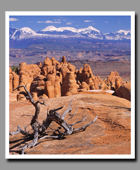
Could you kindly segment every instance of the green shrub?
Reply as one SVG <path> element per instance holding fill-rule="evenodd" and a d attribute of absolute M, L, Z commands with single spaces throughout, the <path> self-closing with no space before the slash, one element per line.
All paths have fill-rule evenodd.
<path fill-rule="evenodd" d="M 12 71 L 16 73 L 17 74 L 18 74 L 19 68 L 19 66 L 11 66 Z"/>

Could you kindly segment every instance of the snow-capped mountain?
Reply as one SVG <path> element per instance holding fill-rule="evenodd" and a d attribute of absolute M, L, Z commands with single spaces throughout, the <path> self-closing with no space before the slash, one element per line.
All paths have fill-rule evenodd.
<path fill-rule="evenodd" d="M 25 39 L 33 37 L 37 35 L 37 33 L 28 27 L 24 27 L 20 29 L 16 28 L 12 28 L 14 27 L 10 28 L 10 35 L 9 33 L 10 38 L 14 40 Z"/>
<path fill-rule="evenodd" d="M 10 40 L 11 39 L 16 40 L 20 40 L 32 38 L 53 38 L 72 38 L 70 37 L 77 38 L 85 38 L 92 39 L 109 40 L 116 40 L 131 39 L 131 31 L 121 30 L 115 32 L 109 33 L 103 33 L 95 28 L 91 26 L 84 28 L 77 29 L 72 27 L 61 27 L 57 28 L 53 26 L 49 26 L 37 32 L 28 27 L 24 27 L 20 29 L 14 28 L 10 28 L 9 33 Z"/>
<path fill-rule="evenodd" d="M 77 32 L 77 29 L 72 27 L 61 27 L 57 28 L 53 26 L 49 26 L 40 31 L 45 32 L 51 31 L 50 32 L 56 31 L 57 32 L 62 32 L 66 30 L 73 32 Z"/>
<path fill-rule="evenodd" d="M 131 39 L 131 31 L 123 30 L 119 30 L 119 31 L 108 33 L 106 35 L 106 39 L 109 40 L 120 40 L 127 39 Z"/>
<path fill-rule="evenodd" d="M 90 26 L 86 28 L 82 28 L 78 29 L 71 27 L 61 27 L 57 28 L 53 26 L 49 26 L 47 27 L 42 30 L 37 32 L 37 33 L 44 34 L 62 35 L 66 35 L 65 36 L 67 35 L 69 38 L 69 36 L 74 37 L 72 36 L 81 37 L 86 37 L 90 38 L 103 39 L 103 33 L 102 33 L 98 30 L 95 28 L 91 26 Z"/>

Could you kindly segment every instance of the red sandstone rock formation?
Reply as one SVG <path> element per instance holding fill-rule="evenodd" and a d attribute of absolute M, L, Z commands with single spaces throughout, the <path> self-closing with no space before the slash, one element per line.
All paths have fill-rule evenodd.
<path fill-rule="evenodd" d="M 50 98 L 56 97 L 60 97 L 61 95 L 60 79 L 60 77 L 54 74 L 48 74 L 46 83 L 45 84 L 44 93 Z"/>
<path fill-rule="evenodd" d="M 106 82 L 105 82 L 107 85 L 111 87 L 111 89 L 115 89 L 115 79 L 119 77 L 119 73 L 115 71 L 111 71 L 110 75 L 108 76 Z"/>
<path fill-rule="evenodd" d="M 94 86 L 94 84 L 92 78 L 88 78 L 86 81 L 86 82 L 88 85 L 90 90 L 93 90 Z"/>
<path fill-rule="evenodd" d="M 61 90 L 60 81 L 61 81 L 59 76 L 57 76 L 55 77 L 54 88 L 54 97 L 61 97 Z"/>
<path fill-rule="evenodd" d="M 49 74 L 57 73 L 56 72 L 55 66 L 45 66 L 47 67 L 42 67 L 42 75 L 47 76 Z"/>
<path fill-rule="evenodd" d="M 117 77 L 115 80 L 115 92 L 123 83 L 123 81 L 121 77 Z"/>
<path fill-rule="evenodd" d="M 93 76 L 92 71 L 89 65 L 85 64 L 83 68 L 82 74 L 83 76 L 83 81 L 87 82 L 85 81 L 89 78 L 91 78 L 92 74 Z"/>
<path fill-rule="evenodd" d="M 85 82 L 88 86 L 88 89 L 92 90 L 97 89 L 102 89 L 106 88 L 103 86 L 105 86 L 102 79 L 98 76 L 94 76 L 91 69 L 89 65 L 85 64 L 83 68 L 80 68 L 78 72 L 77 71 L 77 75 L 76 80 L 82 83 L 83 82 Z M 87 88 L 81 86 L 80 88 L 83 88 L 84 90 L 87 89 Z M 85 85 L 84 83 L 83 85 Z"/>
<path fill-rule="evenodd" d="M 126 89 L 126 87 L 124 87 L 122 79 L 116 71 L 111 71 L 110 75 L 107 78 L 107 80 L 103 80 L 98 76 L 94 76 L 90 67 L 87 63 L 81 68 L 78 70 L 76 70 L 75 66 L 66 61 L 65 55 L 64 57 L 63 55 L 62 60 L 60 64 L 53 56 L 50 60 L 49 57 L 45 58 L 42 66 L 40 62 L 38 67 L 36 64 L 25 65 L 27 64 L 24 62 L 20 63 L 19 67 L 20 65 L 19 75 L 15 74 L 17 73 L 12 72 L 11 67 L 9 70 L 9 90 L 10 92 L 19 85 L 26 85 L 27 83 L 27 87 L 28 91 L 30 89 L 31 94 L 35 96 L 35 98 L 39 97 L 43 98 L 50 98 L 63 96 L 67 96 L 75 94 L 79 91 L 95 90 L 100 89 L 105 90 L 114 88 L 116 91 L 118 96 L 125 96 L 122 92 L 118 91 L 123 88 L 122 87 Z M 24 98 L 23 97 L 20 93 L 17 97 L 18 100 L 22 100 Z M 128 97 L 123 97 L 129 99 L 131 98 L 127 96 Z M 22 89 L 20 88 L 20 90 L 24 90 Z M 131 92 L 131 87 L 130 90 Z"/>
<path fill-rule="evenodd" d="M 63 56 L 62 59 L 61 64 L 67 64 L 67 62 L 65 56 Z"/>
<path fill-rule="evenodd" d="M 62 96 L 66 96 L 64 95 L 69 94 L 69 96 L 71 92 L 71 95 L 76 94 L 78 91 L 77 92 L 78 86 L 76 82 L 75 75 L 74 77 L 74 72 L 70 71 L 72 72 L 69 71 L 69 73 L 68 71 L 65 77 L 65 78 L 62 83 L 61 92 Z"/>
<path fill-rule="evenodd" d="M 42 68 L 42 63 L 40 61 L 38 67 L 41 68 Z"/>
<path fill-rule="evenodd" d="M 39 98 L 39 96 L 44 94 L 44 89 L 46 77 L 42 75 L 37 76 L 34 80 L 33 80 L 31 84 L 30 89 L 31 94 L 33 93 L 31 92 L 36 92 L 38 96 Z"/>
<path fill-rule="evenodd" d="M 52 64 L 52 60 L 48 59 L 50 58 L 48 57 L 44 59 L 44 62 L 42 68 L 42 75 L 47 76 L 49 74 L 56 73 L 55 65 Z"/>
<path fill-rule="evenodd" d="M 48 96 L 45 94 L 41 94 L 43 95 L 39 96 L 39 99 L 45 99 L 43 100 L 48 99 Z"/>
<path fill-rule="evenodd" d="M 47 55 L 47 58 L 44 59 L 43 66 L 41 67 L 52 66 L 52 62 Z"/>
<path fill-rule="evenodd" d="M 26 100 L 26 96 L 25 98 L 24 94 L 17 94 L 17 101 L 21 100 L 24 101 Z"/>
<path fill-rule="evenodd" d="M 19 77 L 16 73 L 12 71 L 11 67 L 9 67 L 9 92 L 12 92 L 14 88 L 17 88 L 15 87 L 19 86 Z"/>
<path fill-rule="evenodd" d="M 61 65 L 60 64 L 54 57 L 51 58 L 52 64 L 52 65 L 56 67 L 57 65 Z"/>
<path fill-rule="evenodd" d="M 130 101 L 131 101 L 131 83 L 127 82 L 128 83 L 124 83 L 115 91 L 118 97 L 124 98 Z"/>
<path fill-rule="evenodd" d="M 52 56 L 51 61 L 48 57 L 46 58 L 45 59 L 43 65 L 41 69 L 42 69 L 42 75 L 40 75 L 36 78 L 33 81 L 30 89 L 31 93 L 36 91 L 38 96 L 42 96 L 44 94 L 48 96 L 50 98 L 55 97 L 59 97 L 61 96 L 61 92 L 60 81 L 62 84 L 62 75 L 60 71 L 61 66 L 59 62 L 53 57 Z M 50 89 L 54 92 L 49 92 L 49 90 Z M 56 72 L 56 68 L 59 67 L 59 68 Z"/>
<path fill-rule="evenodd" d="M 68 70 L 67 65 L 62 65 L 60 71 L 62 75 L 62 83 L 64 80 L 66 75 L 69 71 L 69 68 Z"/>
<path fill-rule="evenodd" d="M 34 78 L 38 76 L 38 74 L 39 76 L 41 71 L 40 68 L 35 64 L 25 65 L 27 64 L 23 62 L 23 63 L 20 64 L 19 67 L 20 65 L 19 76 L 19 84 L 22 85 L 26 85 L 27 83 L 27 89 L 30 90 L 30 86 Z M 22 88 L 20 88 L 20 90 L 25 90 Z"/>
<path fill-rule="evenodd" d="M 49 98 L 54 98 L 54 84 L 53 86 L 51 81 L 46 81 L 45 84 L 44 92 L 48 97 Z"/>
<path fill-rule="evenodd" d="M 80 91 L 85 91 L 90 90 L 89 87 L 89 85 L 85 82 L 83 81 L 80 86 Z"/>
<path fill-rule="evenodd" d="M 75 72 L 76 71 L 76 67 L 73 65 L 69 63 L 68 62 L 68 66 L 67 66 L 70 71 Z"/>
<path fill-rule="evenodd" d="M 92 76 L 92 80 L 94 84 L 94 88 L 95 90 L 102 89 L 101 86 L 102 83 L 103 85 L 103 80 L 99 77 L 101 76 Z"/>

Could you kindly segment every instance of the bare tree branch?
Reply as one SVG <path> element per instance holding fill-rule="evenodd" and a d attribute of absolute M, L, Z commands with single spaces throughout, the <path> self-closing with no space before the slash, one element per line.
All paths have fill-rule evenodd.
<path fill-rule="evenodd" d="M 95 119 L 86 125 L 82 127 L 75 129 L 72 131 L 75 132 L 80 130 L 84 130 L 94 122 L 95 122 L 98 116 L 96 116 Z"/>
<path fill-rule="evenodd" d="M 32 97 L 32 96 L 29 91 L 28 91 L 26 87 L 27 87 L 27 83 L 26 85 L 21 85 L 17 87 L 14 89 L 13 90 L 13 91 L 21 87 L 24 87 L 25 90 L 28 97 L 29 97 L 30 101 L 34 106 L 35 102 Z"/>
<path fill-rule="evenodd" d="M 45 135 L 47 136 L 44 136 L 38 140 L 41 140 L 46 138 L 50 138 L 57 139 L 61 138 L 61 135 L 55 136 L 51 136 Z"/>
<path fill-rule="evenodd" d="M 24 134 L 22 135 L 28 136 L 29 134 L 25 131 L 24 131 L 18 126 L 17 125 L 17 130 L 13 132 L 10 132 L 9 135 L 13 135 L 19 133 Z"/>
<path fill-rule="evenodd" d="M 34 138 L 32 142 L 27 144 L 23 147 L 21 149 L 23 155 L 25 150 L 28 146 L 30 148 L 35 146 L 38 140 L 38 129 L 35 124 L 33 128 L 34 132 Z"/>
<path fill-rule="evenodd" d="M 40 112 L 40 108 L 39 104 L 47 106 L 46 105 L 44 99 L 43 102 L 39 101 L 34 101 L 31 94 L 30 93 L 27 89 L 26 86 L 22 85 L 23 86 L 19 86 L 16 88 L 14 90 L 20 87 L 24 87 L 28 97 L 35 108 L 35 113 L 31 120 L 31 122 L 30 124 L 34 132 L 31 134 L 27 133 L 26 129 L 28 125 L 24 127 L 25 131 L 21 130 L 22 129 L 18 126 L 16 131 L 14 132 L 10 132 L 9 135 L 14 135 L 18 133 L 20 133 L 26 136 L 32 137 L 33 135 L 33 141 L 30 143 L 25 144 L 23 147 L 21 147 L 22 154 L 24 154 L 26 148 L 30 148 L 35 146 L 37 143 L 38 139 L 41 140 L 47 138 L 60 139 L 67 135 L 70 135 L 77 131 L 82 130 L 84 130 L 94 122 L 96 121 L 97 117 L 92 121 L 84 126 L 76 129 L 73 128 L 74 125 L 83 121 L 87 118 L 85 116 L 83 119 L 71 124 L 68 124 L 67 121 L 73 118 L 77 111 L 78 107 L 76 107 L 74 114 L 69 113 L 72 111 L 71 103 L 73 99 L 70 102 L 68 107 L 61 116 L 57 111 L 63 108 L 63 106 L 60 107 L 52 110 L 48 110 L 47 108 L 47 116 L 46 120 L 44 120 L 42 124 L 37 120 Z M 40 138 L 39 137 L 40 134 L 41 136 L 45 134 L 44 132 L 45 132 L 53 121 L 55 121 L 61 127 L 59 127 L 55 130 L 51 128 L 53 130 L 56 132 L 56 130 L 59 134 L 54 136 L 52 135 L 53 136 L 46 135 Z M 69 114 L 70 118 L 68 118 L 65 122 L 64 120 L 67 113 Z M 60 129 L 63 128 L 64 132 L 62 132 L 58 129 Z"/>
<path fill-rule="evenodd" d="M 77 106 L 75 111 L 74 114 L 71 114 L 71 117 L 66 120 L 66 122 L 71 119 L 73 118 L 76 113 L 78 109 L 78 108 Z"/>
<path fill-rule="evenodd" d="M 70 124 L 68 125 L 72 126 L 85 120 L 87 117 L 84 117 L 83 119 L 72 124 Z"/>
<path fill-rule="evenodd" d="M 45 100 L 43 98 L 42 100 L 44 101 L 42 102 L 38 100 L 35 104 L 37 105 L 39 103 L 43 105 L 47 106 L 47 104 L 45 104 Z"/>
<path fill-rule="evenodd" d="M 68 112 L 71 112 L 72 108 L 71 107 L 71 103 L 73 99 L 72 99 L 69 104 L 69 106 L 65 112 L 64 112 L 62 116 L 62 119 L 63 121 L 65 117 Z"/>

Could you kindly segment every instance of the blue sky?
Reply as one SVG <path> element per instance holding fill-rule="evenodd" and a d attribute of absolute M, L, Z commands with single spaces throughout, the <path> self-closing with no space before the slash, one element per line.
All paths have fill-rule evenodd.
<path fill-rule="evenodd" d="M 19 16 L 13 15 L 15 16 L 9 16 L 9 22 L 10 22 L 9 26 L 12 27 L 20 28 L 25 27 L 29 27 L 35 31 L 44 29 L 46 27 L 52 25 L 58 28 L 59 27 L 65 27 L 67 26 L 77 28 L 85 28 L 89 26 L 92 26 L 97 29 L 104 33 L 109 33 L 115 31 L 117 31 L 121 29 L 126 30 L 130 30 L 131 28 L 131 16 L 57 16 L 59 15 L 53 16 Z"/>

